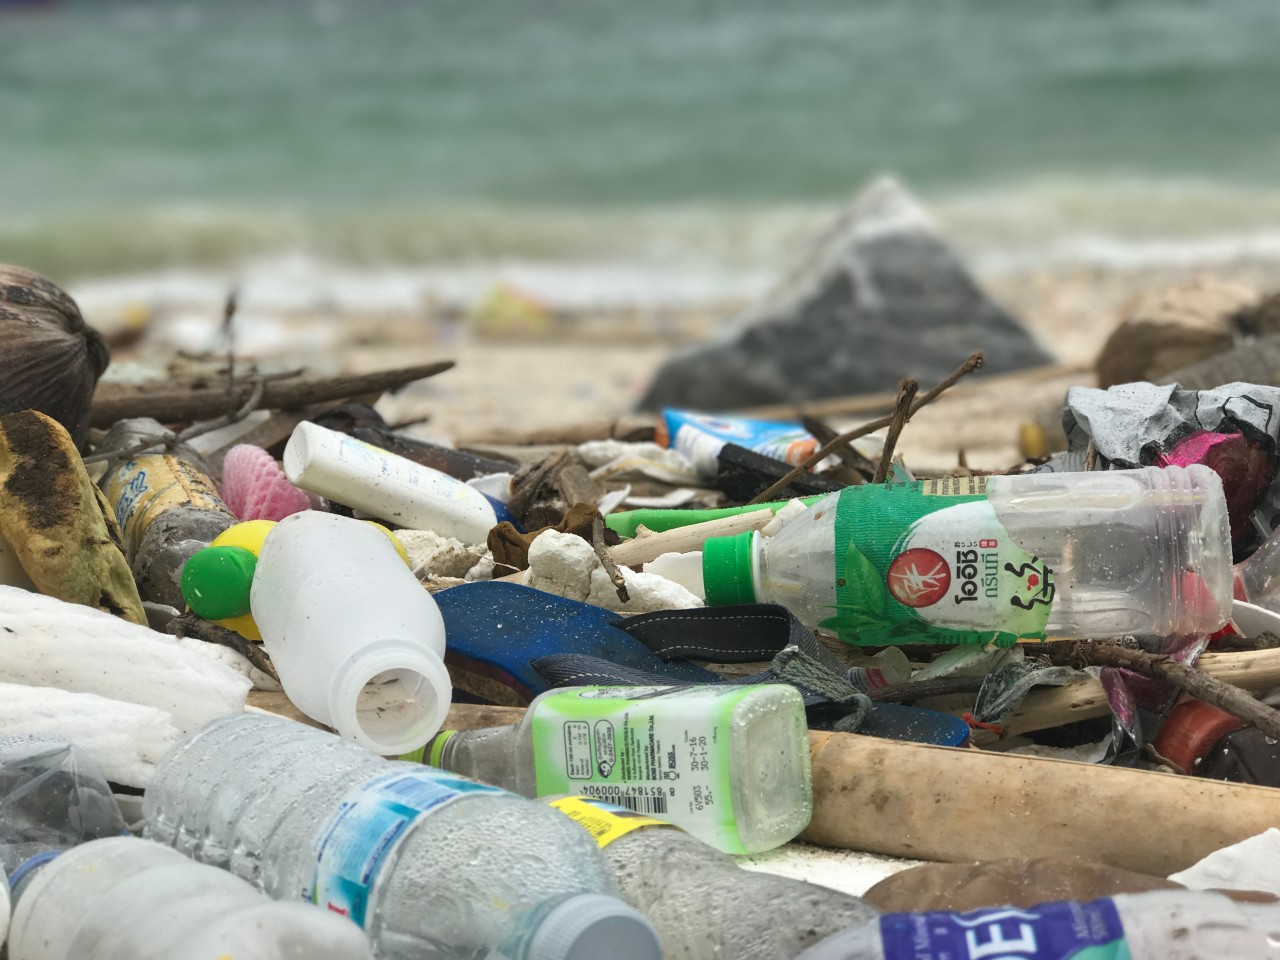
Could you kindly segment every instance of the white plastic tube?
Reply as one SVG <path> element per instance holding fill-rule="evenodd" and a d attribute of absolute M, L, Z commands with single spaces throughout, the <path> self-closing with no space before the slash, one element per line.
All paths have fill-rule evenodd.
<path fill-rule="evenodd" d="M 259 555 L 250 595 L 251 609 L 286 693 L 301 711 L 381 756 L 396 756 L 421 747 L 441 727 L 451 702 L 451 683 L 443 662 L 446 627 L 433 598 L 410 572 L 385 533 L 365 522 L 308 510 L 282 520 L 265 539 Z"/>
<path fill-rule="evenodd" d="M 299 423 L 285 449 L 283 463 L 287 479 L 299 488 L 347 505 L 370 516 L 407 528 L 429 530 L 469 545 L 486 542 L 490 529 L 499 521 L 491 501 L 477 490 L 447 475 L 310 422 Z"/>

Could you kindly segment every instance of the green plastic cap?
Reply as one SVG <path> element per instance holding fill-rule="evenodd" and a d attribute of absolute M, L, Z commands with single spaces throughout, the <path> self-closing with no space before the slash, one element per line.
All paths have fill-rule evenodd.
<path fill-rule="evenodd" d="M 756 603 L 752 558 L 754 532 L 749 531 L 735 536 L 710 538 L 704 544 L 702 561 L 705 597 L 708 606 L 719 606 Z"/>
<path fill-rule="evenodd" d="M 250 551 L 241 547 L 221 546 L 204 548 L 191 556 L 184 565 L 181 577 L 181 589 L 190 611 L 207 620 L 221 620 L 241 616 L 250 613 L 250 590 L 258 558 Z"/>

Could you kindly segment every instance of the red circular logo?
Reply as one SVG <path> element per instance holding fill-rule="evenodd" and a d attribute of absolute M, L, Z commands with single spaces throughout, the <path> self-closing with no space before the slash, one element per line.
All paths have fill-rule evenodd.
<path fill-rule="evenodd" d="M 922 548 L 913 548 L 902 553 L 893 560 L 888 569 L 887 579 L 889 591 L 898 602 L 910 607 L 917 608 L 929 606 L 939 601 L 946 595 L 951 583 L 951 572 L 944 558 L 933 550 Z"/>

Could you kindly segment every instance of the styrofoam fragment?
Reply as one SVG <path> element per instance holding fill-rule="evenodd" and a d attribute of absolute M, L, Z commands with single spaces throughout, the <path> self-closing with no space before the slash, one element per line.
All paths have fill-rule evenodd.
<path fill-rule="evenodd" d="M 56 688 L 71 692 L 96 694 L 108 698 L 157 708 L 171 714 L 175 726 L 185 735 L 217 717 L 242 711 L 251 684 L 248 678 L 219 660 L 217 654 L 191 647 L 201 641 L 182 641 L 94 609 L 12 587 L 0 586 L 0 681 Z"/>
<path fill-rule="evenodd" d="M 408 555 L 415 575 L 436 577 L 463 578 L 476 564 L 484 553 L 483 547 L 470 547 L 454 538 L 444 537 L 431 530 L 399 530 L 394 533 Z"/>
<path fill-rule="evenodd" d="M 702 601 L 680 585 L 654 574 L 636 573 L 626 568 L 620 568 L 630 599 L 625 604 L 618 598 L 616 589 L 591 545 L 579 536 L 546 530 L 534 540 L 529 551 L 530 566 L 526 584 L 536 589 L 625 613 L 636 613 L 703 606 Z"/>
<path fill-rule="evenodd" d="M 190 639 L 190 643 L 197 644 L 214 659 L 218 660 L 249 679 L 254 690 L 276 692 L 282 692 L 282 687 L 278 682 L 252 664 L 248 659 L 234 649 L 222 645 Z"/>
<path fill-rule="evenodd" d="M 624 567 L 619 568 L 627 589 L 628 599 L 624 604 L 618 596 L 617 590 L 601 564 L 593 572 L 587 602 L 620 613 L 643 613 L 705 606 L 704 601 L 679 584 L 656 574 L 642 572 L 638 573 Z"/>
<path fill-rule="evenodd" d="M 807 509 L 806 505 L 799 499 L 792 499 L 786 505 L 779 509 L 772 519 L 760 532 L 762 536 L 774 536 L 783 525 Z"/>
<path fill-rule="evenodd" d="M 1280 877 L 1275 868 L 1280 859 L 1280 830 L 1271 828 L 1263 833 L 1216 851 L 1185 870 L 1171 875 L 1168 879 L 1192 889 L 1219 889 L 1260 891 L 1280 896 Z"/>
<path fill-rule="evenodd" d="M 604 480 L 634 474 L 678 485 L 699 483 L 701 478 L 689 460 L 677 451 L 661 447 L 653 443 L 630 443 L 614 440 L 588 441 L 578 446 L 578 453 L 592 469 L 589 474 L 593 479 Z"/>
<path fill-rule="evenodd" d="M 574 600 L 585 601 L 590 592 L 592 572 L 599 564 L 594 548 L 581 537 L 548 529 L 536 537 L 529 548 L 529 570 L 525 581 L 528 586 Z"/>
<path fill-rule="evenodd" d="M 137 705 L 88 693 L 74 693 L 48 687 L 39 687 L 0 682 L 0 732 L 4 735 L 38 734 L 55 736 L 74 744 L 90 756 L 109 781 L 133 787 L 146 787 L 157 762 L 179 738 L 179 732 L 166 712 L 154 707 Z"/>
<path fill-rule="evenodd" d="M 495 568 L 495 562 L 490 552 L 486 552 L 464 576 L 464 581 L 492 580 Z"/>

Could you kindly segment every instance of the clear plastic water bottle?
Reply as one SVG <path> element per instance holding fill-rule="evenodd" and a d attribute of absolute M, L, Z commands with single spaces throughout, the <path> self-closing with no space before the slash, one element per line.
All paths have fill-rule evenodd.
<path fill-rule="evenodd" d="M 736 686 L 642 687 L 567 687 L 545 692 L 531 702 L 521 724 L 470 731 L 445 731 L 435 737 L 423 753 L 428 763 L 531 797 L 565 793 L 593 796 L 680 826 L 720 851 L 737 854 L 761 852 L 791 840 L 807 826 L 813 810 L 807 726 L 802 699 L 795 688 L 780 683 Z"/>
<path fill-rule="evenodd" d="M 800 955 L 800 960 L 1280 960 L 1280 903 L 1239 902 L 1217 893 L 1173 890 L 1124 895 L 1087 902 L 1064 901 L 1027 908 L 999 907 L 960 914 L 947 912 L 888 914 L 875 921 L 833 936 Z"/>
<path fill-rule="evenodd" d="M 143 800 L 147 835 L 203 862 L 226 868 L 277 898 L 310 900 L 363 926 L 380 958 L 481 958 L 497 960 L 585 960 L 584 949 L 603 935 L 614 943 L 617 960 L 657 960 L 656 935 L 636 912 L 611 896 L 616 891 L 601 856 L 588 836 L 553 810 L 507 792 L 416 764 L 386 761 L 341 738 L 282 718 L 248 714 L 218 720 L 180 743 L 161 761 Z M 538 920 L 537 936 L 528 933 L 531 920 Z M 609 899 L 609 909 L 600 909 L 600 894 Z"/>
<path fill-rule="evenodd" d="M 1232 598 L 1231 549 L 1227 510 L 1220 479 L 1209 467 L 976 477 L 847 488 L 809 507 L 769 538 L 756 533 L 708 540 L 703 551 L 703 585 L 709 605 L 773 601 L 788 607 L 807 626 L 832 630 L 847 642 L 859 644 L 994 642 L 1004 645 L 1051 636 L 1104 638 L 1132 635 L 1185 635 L 1214 632 L 1228 620 Z"/>
<path fill-rule="evenodd" d="M 70 847 L 99 838 L 113 837 L 128 832 L 125 821 L 108 783 L 91 758 L 65 740 L 37 735 L 0 737 L 0 867 L 10 874 L 35 854 Z"/>
<path fill-rule="evenodd" d="M 829 935 L 873 920 L 880 912 L 861 899 L 834 890 L 790 878 L 744 870 L 731 857 L 717 851 L 677 827 L 588 797 L 546 798 L 547 802 L 585 828 L 602 848 L 624 900 L 643 913 L 656 928 L 667 960 L 789 960 Z"/>
<path fill-rule="evenodd" d="M 257 960 L 372 960 L 369 942 L 354 925 L 305 903 L 275 901 L 223 870 L 195 863 L 170 848 L 131 836 L 91 841 L 13 874 L 15 900 L 9 945 L 9 960 Z"/>

